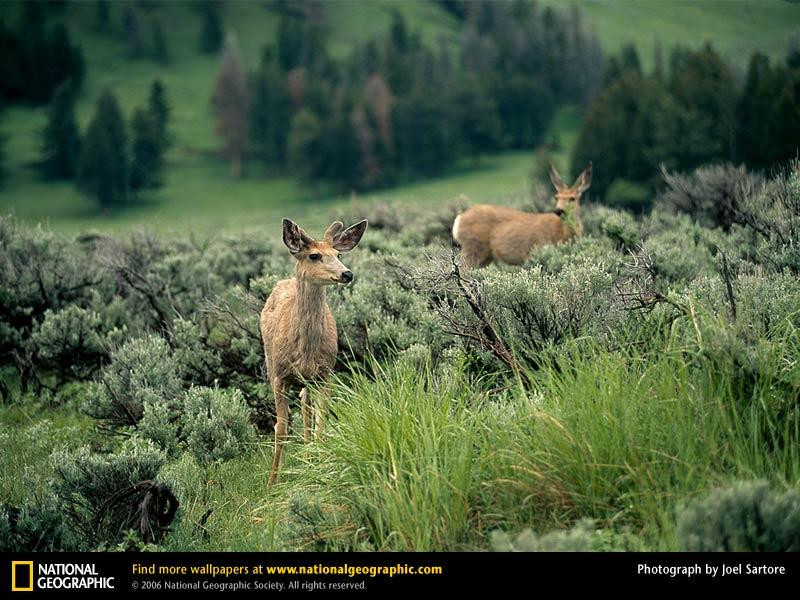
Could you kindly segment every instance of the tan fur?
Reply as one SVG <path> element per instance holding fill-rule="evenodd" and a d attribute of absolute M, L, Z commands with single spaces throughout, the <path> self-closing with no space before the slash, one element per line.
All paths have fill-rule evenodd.
<path fill-rule="evenodd" d="M 284 219 L 284 241 L 296 259 L 295 277 L 278 281 L 261 312 L 260 325 L 268 376 L 274 393 L 276 405 L 276 432 L 275 453 L 269 482 L 270 486 L 277 480 L 283 446 L 288 432 L 288 392 L 293 387 L 302 387 L 300 395 L 305 441 L 310 439 L 313 420 L 315 437 L 320 438 L 324 424 L 326 398 L 324 393 L 314 402 L 310 400 L 305 383 L 326 380 L 335 366 L 338 344 L 336 324 L 327 302 L 325 286 L 340 283 L 349 283 L 345 276 L 352 273 L 339 261 L 339 252 L 349 250 L 357 244 L 366 226 L 366 220 L 341 233 L 342 223 L 336 222 L 329 227 L 322 241 L 313 240 L 292 222 Z"/>
<path fill-rule="evenodd" d="M 453 238 L 461 246 L 464 265 L 471 267 L 477 267 L 494 260 L 516 265 L 524 263 L 533 247 L 560 243 L 583 235 L 583 227 L 580 220 L 580 197 L 589 186 L 591 179 L 591 162 L 572 186 L 565 186 L 551 164 L 551 179 L 556 190 L 556 210 L 571 212 L 569 222 L 555 213 L 529 213 L 502 206 L 482 204 L 472 206 L 454 220 Z"/>

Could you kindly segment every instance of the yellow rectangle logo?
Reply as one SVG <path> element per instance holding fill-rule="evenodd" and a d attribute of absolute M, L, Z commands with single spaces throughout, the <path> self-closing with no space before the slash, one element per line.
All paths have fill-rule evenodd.
<path fill-rule="evenodd" d="M 33 561 L 12 561 L 11 565 L 12 569 L 11 586 L 11 590 L 20 592 L 29 591 L 33 591 L 33 583 L 34 579 L 33 568 Z M 28 567 L 28 577 L 27 579 L 28 583 L 27 587 L 21 587 L 17 585 L 17 575 L 19 567 Z M 24 580 L 24 575 L 22 579 Z"/>

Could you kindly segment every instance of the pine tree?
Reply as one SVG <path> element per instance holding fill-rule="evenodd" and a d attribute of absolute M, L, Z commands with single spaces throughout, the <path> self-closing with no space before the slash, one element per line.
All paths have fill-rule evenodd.
<path fill-rule="evenodd" d="M 800 31 L 795 31 L 793 35 L 791 35 L 787 45 L 786 62 L 787 66 L 792 69 L 800 69 Z"/>
<path fill-rule="evenodd" d="M 627 44 L 622 48 L 621 59 L 621 64 L 623 71 L 632 70 L 641 76 L 642 72 L 641 65 L 636 47 L 632 44 Z"/>
<path fill-rule="evenodd" d="M 36 21 L 37 9 L 29 10 L 28 6 L 34 6 L 42 3 L 30 2 L 24 5 L 23 22 L 18 31 L 12 30 L 0 23 L 0 95 L 11 100 L 25 100 L 39 103 L 50 101 L 57 87 L 70 78 L 75 89 L 80 88 L 84 75 L 84 59 L 80 47 L 72 44 L 68 30 L 60 22 L 46 32 L 42 21 Z"/>
<path fill-rule="evenodd" d="M 163 168 L 163 149 L 159 127 L 152 113 L 143 109 L 137 109 L 134 113 L 131 124 L 133 137 L 130 173 L 130 188 L 135 191 L 160 187 L 163 182 L 162 174 Z"/>
<path fill-rule="evenodd" d="M 390 28 L 390 38 L 392 46 L 402 53 L 406 52 L 408 50 L 409 42 L 409 37 L 405 20 L 402 14 L 399 10 L 395 9 L 392 12 L 392 22 Z"/>
<path fill-rule="evenodd" d="M 6 159 L 5 146 L 7 139 L 6 135 L 0 131 L 0 188 L 5 180 L 6 171 L 5 167 Z M 0 104 L 0 119 L 2 116 L 2 104 Z"/>
<path fill-rule="evenodd" d="M 290 15 L 283 15 L 278 25 L 277 38 L 277 57 L 281 68 L 285 71 L 289 71 L 297 66 L 303 64 L 304 30 L 302 22 L 297 18 Z"/>
<path fill-rule="evenodd" d="M 153 55 L 156 61 L 163 65 L 168 63 L 170 59 L 167 41 L 163 29 L 160 19 L 156 18 L 153 23 Z"/>
<path fill-rule="evenodd" d="M 486 91 L 480 81 L 475 77 L 466 77 L 453 99 L 458 136 L 466 152 L 477 165 L 481 153 L 497 149 L 500 142 L 500 132 L 501 126 L 496 102 Z"/>
<path fill-rule="evenodd" d="M 17 32 L 6 26 L 4 22 L 0 19 L 0 98 L 14 100 L 25 97 L 26 87 L 24 66 L 20 60 L 23 54 L 22 49 L 22 43 Z"/>
<path fill-rule="evenodd" d="M 36 102 L 45 102 L 49 100 L 51 90 L 49 90 L 50 73 L 48 62 L 50 55 L 44 28 L 44 17 L 41 7 L 42 3 L 34 2 L 29 2 L 24 4 L 22 25 L 19 30 L 21 56 L 19 58 L 22 65 L 22 74 L 25 79 L 24 98 Z M 34 6 L 40 6 L 36 10 Z"/>
<path fill-rule="evenodd" d="M 171 137 L 169 133 L 168 127 L 170 115 L 170 107 L 166 97 L 166 92 L 163 84 L 160 79 L 155 79 L 152 84 L 148 104 L 148 110 L 156 125 L 162 150 L 164 153 L 171 145 Z"/>
<path fill-rule="evenodd" d="M 42 157 L 42 163 L 47 177 L 53 179 L 71 179 L 76 175 L 80 153 L 80 136 L 75 114 L 75 92 L 70 80 L 58 87 L 50 106 L 48 123 L 43 133 L 44 142 Z"/>
<path fill-rule="evenodd" d="M 451 132 L 451 117 L 446 106 L 433 94 L 420 89 L 414 91 L 410 96 L 397 100 L 393 126 L 399 160 L 403 170 L 410 175 L 428 177 L 440 174 L 452 162 L 455 157 Z"/>
<path fill-rule="evenodd" d="M 737 104 L 737 157 L 753 167 L 762 169 L 796 156 L 800 137 L 800 72 L 780 65 L 773 67 L 767 57 L 757 53 L 751 57 L 745 84 Z"/>
<path fill-rule="evenodd" d="M 117 99 L 110 90 L 105 90 L 98 99 L 95 111 L 83 141 L 76 182 L 80 190 L 96 198 L 102 207 L 107 207 L 120 204 L 127 200 L 128 186 L 128 167 L 127 142 L 124 122 Z"/>
<path fill-rule="evenodd" d="M 292 119 L 287 148 L 289 166 L 298 177 L 305 181 L 313 181 L 319 174 L 319 164 L 321 156 L 321 139 L 322 135 L 320 122 L 316 115 L 309 109 L 302 109 L 296 113 Z"/>
<path fill-rule="evenodd" d="M 678 115 L 678 138 L 681 142 L 676 156 L 678 169 L 687 170 L 715 160 L 730 160 L 733 138 L 733 121 L 736 91 L 732 75 L 724 61 L 709 45 L 695 52 L 678 50 L 673 53 L 669 89 L 681 109 Z"/>
<path fill-rule="evenodd" d="M 242 157 L 247 136 L 247 128 L 249 121 L 250 102 L 246 78 L 242 66 L 237 43 L 235 37 L 231 35 L 226 42 L 222 66 L 216 84 L 212 100 L 217 114 L 216 134 L 224 140 L 225 147 L 224 152 L 230 163 L 230 171 L 233 177 L 241 177 L 242 167 Z"/>
<path fill-rule="evenodd" d="M 110 4 L 109 0 L 96 0 L 95 5 L 95 16 L 94 29 L 101 32 L 107 29 L 110 21 Z"/>
<path fill-rule="evenodd" d="M 580 165 L 592 160 L 595 166 L 591 189 L 599 195 L 604 195 L 616 178 L 648 184 L 654 184 L 662 163 L 668 168 L 675 168 L 678 151 L 675 147 L 682 142 L 676 131 L 678 105 L 660 81 L 654 77 L 645 78 L 630 68 L 626 73 L 602 90 L 588 107 L 571 160 L 572 165 Z"/>
<path fill-rule="evenodd" d="M 126 4 L 123 13 L 123 27 L 129 51 L 129 55 L 134 58 L 142 56 L 144 49 L 141 37 L 141 24 L 135 7 L 131 4 Z"/>
<path fill-rule="evenodd" d="M 513 148 L 530 148 L 541 144 L 555 109 L 555 100 L 550 89 L 545 85 L 543 79 L 516 72 L 514 73 L 497 73 L 491 78 L 492 84 L 491 96 L 496 102 L 505 144 Z"/>
<path fill-rule="evenodd" d="M 54 93 L 58 86 L 69 78 L 75 90 L 80 89 L 84 76 L 84 59 L 79 46 L 73 46 L 67 29 L 63 25 L 57 24 L 49 34 L 47 42 L 49 58 L 47 62 L 48 84 L 47 82 L 48 96 Z"/>
<path fill-rule="evenodd" d="M 253 78 L 252 87 L 253 106 L 251 116 L 250 135 L 257 151 L 266 164 L 285 164 L 287 145 L 292 113 L 292 100 L 285 74 L 278 67 L 275 61 L 270 60 L 265 62 Z"/>
<path fill-rule="evenodd" d="M 202 2 L 200 6 L 202 13 L 203 23 L 199 46 L 202 52 L 208 54 L 214 54 L 218 52 L 222 46 L 224 35 L 218 4 L 215 2 Z"/>
<path fill-rule="evenodd" d="M 320 159 L 321 171 L 318 176 L 334 183 L 343 191 L 352 191 L 360 188 L 362 176 L 362 156 L 361 147 L 352 120 L 352 105 L 348 102 L 342 102 L 336 109 L 330 119 L 325 122 L 321 138 L 321 154 Z"/>

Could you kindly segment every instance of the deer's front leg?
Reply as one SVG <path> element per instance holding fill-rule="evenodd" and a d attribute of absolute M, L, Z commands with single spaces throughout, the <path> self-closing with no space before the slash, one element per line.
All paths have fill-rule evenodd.
<path fill-rule="evenodd" d="M 277 481 L 283 447 L 287 436 L 288 428 L 288 401 L 285 395 L 283 386 L 280 380 L 274 379 L 272 383 L 275 398 L 276 406 L 275 447 L 273 463 L 268 485 L 271 486 Z"/>

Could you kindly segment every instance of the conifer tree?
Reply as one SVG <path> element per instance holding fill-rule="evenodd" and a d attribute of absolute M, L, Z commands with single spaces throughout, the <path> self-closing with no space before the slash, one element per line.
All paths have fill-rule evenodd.
<path fill-rule="evenodd" d="M 286 77 L 274 60 L 267 60 L 253 77 L 252 88 L 253 105 L 251 116 L 250 132 L 255 147 L 264 162 L 282 164 L 286 162 L 286 152 L 292 113 L 292 99 Z"/>
<path fill-rule="evenodd" d="M 123 29 L 128 47 L 129 55 L 134 58 L 141 57 L 143 53 L 144 47 L 141 36 L 141 26 L 139 16 L 135 7 L 131 4 L 126 4 L 123 11 Z"/>
<path fill-rule="evenodd" d="M 148 111 L 140 108 L 135 111 L 132 119 L 131 126 L 133 138 L 131 151 L 130 186 L 133 191 L 156 188 L 161 186 L 163 182 L 162 176 L 163 166 L 163 148 L 158 125 L 153 115 Z"/>
<path fill-rule="evenodd" d="M 744 87 L 737 104 L 737 158 L 756 168 L 762 169 L 797 156 L 800 141 L 800 72 L 780 65 L 773 66 L 765 55 L 756 52 L 751 58 Z"/>
<path fill-rule="evenodd" d="M 96 198 L 103 208 L 123 203 L 127 200 L 128 186 L 128 169 L 127 140 L 124 122 L 117 99 L 110 90 L 106 90 L 99 97 L 93 117 L 89 124 L 82 146 L 76 182 L 79 189 Z"/>
<path fill-rule="evenodd" d="M 158 131 L 162 152 L 164 152 L 171 146 L 171 137 L 168 129 L 170 114 L 170 107 L 166 95 L 165 87 L 159 78 L 153 81 L 148 102 L 148 110 L 153 119 Z"/>
<path fill-rule="evenodd" d="M 167 42 L 160 19 L 155 19 L 153 23 L 153 28 L 152 32 L 153 36 L 153 55 L 156 61 L 163 65 L 168 63 L 170 59 L 168 46 Z"/>
<path fill-rule="evenodd" d="M 239 177 L 242 171 L 242 162 L 244 147 L 246 141 L 249 116 L 250 102 L 246 78 L 242 66 L 236 38 L 231 34 L 226 42 L 222 66 L 216 84 L 212 100 L 217 114 L 216 134 L 224 140 L 224 152 L 230 163 L 230 171 L 232 176 Z"/>
<path fill-rule="evenodd" d="M 48 123 L 43 133 L 43 143 L 42 163 L 47 177 L 53 179 L 71 179 L 76 175 L 80 154 L 80 136 L 75 114 L 75 91 L 69 79 L 58 88 L 50 105 Z"/>
<path fill-rule="evenodd" d="M 98 31 L 103 31 L 107 29 L 110 19 L 110 4 L 109 0 L 96 0 L 95 5 L 95 18 L 94 29 Z"/>
<path fill-rule="evenodd" d="M 6 156 L 5 151 L 5 147 L 7 136 L 0 131 L 0 188 L 4 182 L 6 173 L 5 168 L 5 162 Z M 0 109 L 2 110 L 2 105 L 0 105 Z M 0 110 L 0 116 L 3 112 Z"/>
<path fill-rule="evenodd" d="M 222 24 L 218 6 L 216 2 L 204 2 L 199 6 L 201 7 L 203 23 L 200 40 L 200 49 L 203 53 L 210 54 L 214 54 L 218 52 L 222 46 L 224 36 Z"/>

